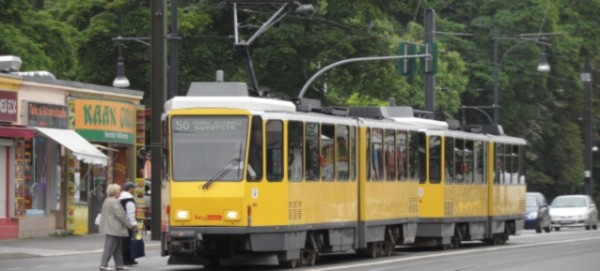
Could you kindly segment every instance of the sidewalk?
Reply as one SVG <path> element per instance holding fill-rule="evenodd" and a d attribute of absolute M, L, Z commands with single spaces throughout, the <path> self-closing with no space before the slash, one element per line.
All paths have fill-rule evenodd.
<path fill-rule="evenodd" d="M 101 234 L 91 234 L 87 235 L 60 237 L 47 237 L 30 239 L 8 240 L 0 240 L 0 260 L 9 259 L 43 257 L 61 256 L 82 254 L 95 253 L 100 253 L 103 251 L 105 235 Z M 160 241 L 151 241 L 150 231 L 143 236 L 146 249 L 160 249 Z"/>

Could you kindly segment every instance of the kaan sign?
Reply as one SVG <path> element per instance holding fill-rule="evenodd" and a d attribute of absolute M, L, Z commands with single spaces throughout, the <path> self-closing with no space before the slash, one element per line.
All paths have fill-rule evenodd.
<path fill-rule="evenodd" d="M 91 141 L 119 143 L 134 144 L 136 128 L 135 117 L 135 107 L 132 103 L 103 100 L 79 99 L 73 99 L 69 101 L 69 120 L 70 126 L 78 132 L 83 137 Z"/>

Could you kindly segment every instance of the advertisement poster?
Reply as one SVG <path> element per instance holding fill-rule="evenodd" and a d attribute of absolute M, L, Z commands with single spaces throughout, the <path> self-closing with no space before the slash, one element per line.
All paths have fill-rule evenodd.
<path fill-rule="evenodd" d="M 24 215 L 25 211 L 25 148 L 25 140 L 21 139 L 16 140 L 15 153 L 16 151 L 15 158 L 15 216 L 20 216 Z"/>

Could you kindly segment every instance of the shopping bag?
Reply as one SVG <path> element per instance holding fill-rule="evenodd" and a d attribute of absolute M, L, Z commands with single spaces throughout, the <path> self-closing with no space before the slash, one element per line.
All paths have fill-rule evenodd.
<path fill-rule="evenodd" d="M 144 241 L 145 240 L 141 239 L 132 238 L 130 242 L 130 254 L 133 260 L 134 259 L 146 256 L 145 255 L 145 246 Z"/>
<path fill-rule="evenodd" d="M 101 222 L 101 213 L 100 213 L 96 216 L 95 221 L 95 225 L 99 226 Z"/>

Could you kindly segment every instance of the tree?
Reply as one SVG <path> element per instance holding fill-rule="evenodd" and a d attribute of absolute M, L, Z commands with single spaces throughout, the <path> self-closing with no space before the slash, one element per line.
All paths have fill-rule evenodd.
<path fill-rule="evenodd" d="M 0 25 L 0 55 L 14 55 L 20 57 L 23 62 L 21 70 L 25 71 L 38 70 L 44 70 L 49 71 L 59 78 L 69 79 L 74 77 L 78 64 L 76 53 L 79 47 L 79 35 L 75 29 L 64 23 L 54 19 L 46 11 L 34 11 L 27 0 L 18 0 L 12 1 L 0 0 L 0 4 L 3 8 L 0 11 L 1 20 Z"/>

